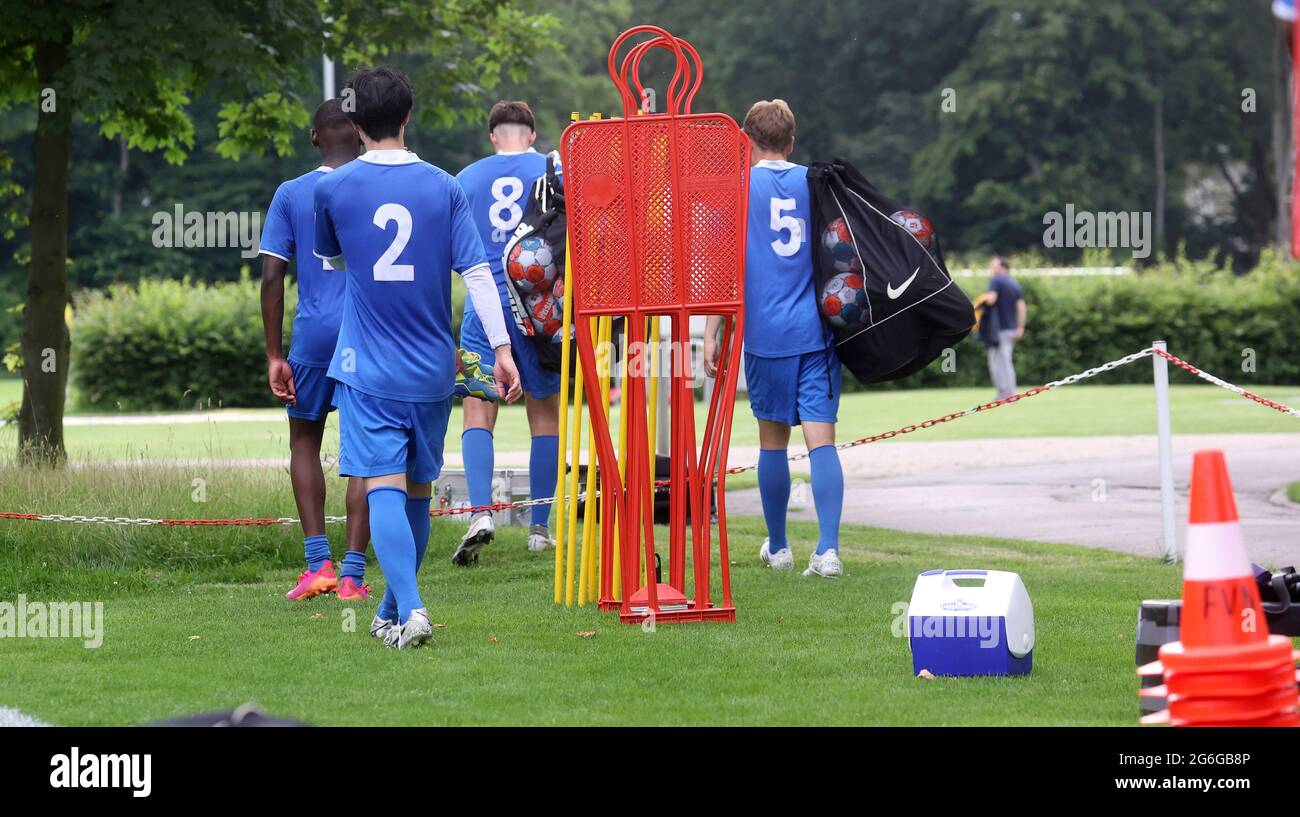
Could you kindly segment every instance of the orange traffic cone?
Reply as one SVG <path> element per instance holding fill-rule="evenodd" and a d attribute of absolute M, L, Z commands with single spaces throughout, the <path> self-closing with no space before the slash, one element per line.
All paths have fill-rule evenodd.
<path fill-rule="evenodd" d="M 1268 635 L 1258 590 L 1246 552 L 1232 489 L 1222 451 L 1201 451 L 1194 454 L 1190 498 L 1189 524 L 1186 543 L 1180 640 L 1186 648 L 1244 645 L 1266 641 Z"/>
<path fill-rule="evenodd" d="M 1168 708 L 1141 719 L 1144 724 L 1167 723 L 1174 725 L 1300 725 L 1300 693 L 1291 642 L 1283 636 L 1269 636 L 1257 588 L 1247 556 L 1226 465 L 1221 451 L 1200 451 L 1194 455 L 1185 564 L 1180 640 L 1163 645 L 1158 652 L 1159 660 L 1139 669 L 1139 675 L 1163 675 L 1164 685 L 1141 690 L 1139 695 L 1167 698 Z"/>

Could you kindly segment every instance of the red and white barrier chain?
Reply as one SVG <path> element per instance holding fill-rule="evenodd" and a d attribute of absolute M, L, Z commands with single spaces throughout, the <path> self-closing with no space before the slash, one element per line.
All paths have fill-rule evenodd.
<path fill-rule="evenodd" d="M 1193 365 L 1163 350 L 1153 348 L 1146 351 L 1164 358 L 1175 365 L 1208 382 L 1237 394 L 1245 398 L 1291 416 L 1300 417 L 1300 410 L 1265 398 L 1199 369 Z"/>
<path fill-rule="evenodd" d="M 1260 396 L 1206 372 L 1167 352 L 1151 347 L 1070 376 L 1004 398 L 899 428 L 838 444 L 837 449 L 847 449 L 892 438 L 993 409 L 1085 380 L 1153 355 L 1157 355 L 1200 378 L 1252 401 L 1300 419 L 1300 410 Z M 203 519 L 140 518 L 49 514 L 0 513 L 0 519 L 91 524 L 179 527 L 260 527 L 298 524 L 299 520 L 291 517 L 269 518 Z M 434 517 L 470 514 L 485 511 L 517 510 L 556 502 L 556 497 L 543 498 L 481 505 L 432 509 L 430 515 Z M 757 464 L 728 468 L 726 474 L 738 474 L 757 469 Z M 345 516 L 326 516 L 326 523 L 345 522 Z M 809 454 L 803 453 L 790 456 L 791 462 L 807 459 Z M 585 492 L 577 495 L 577 501 L 585 501 Z M 655 487 L 667 486 L 668 481 L 659 481 Z"/>

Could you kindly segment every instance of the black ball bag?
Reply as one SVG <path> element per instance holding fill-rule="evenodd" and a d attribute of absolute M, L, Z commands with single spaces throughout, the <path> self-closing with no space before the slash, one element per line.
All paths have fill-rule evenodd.
<path fill-rule="evenodd" d="M 868 384 L 903 378 L 921 369 L 969 334 L 975 322 L 974 307 L 946 270 L 938 238 L 928 221 L 915 211 L 880 194 L 849 162 L 838 158 L 829 163 L 817 162 L 808 169 L 813 224 L 811 233 L 819 308 L 834 334 L 837 356 L 861 383 Z"/>
<path fill-rule="evenodd" d="M 565 294 L 566 220 L 562 177 L 557 173 L 554 156 L 547 156 L 547 174 L 536 181 L 531 192 L 525 214 L 503 251 L 503 268 L 509 271 L 512 253 L 520 242 L 529 237 L 538 237 L 550 248 L 557 273 L 549 291 L 542 293 L 528 293 L 523 291 L 507 271 L 507 290 L 511 297 L 512 317 L 520 333 L 533 344 L 541 367 L 557 373 L 561 371 L 563 334 L 562 329 L 563 299 Z"/>

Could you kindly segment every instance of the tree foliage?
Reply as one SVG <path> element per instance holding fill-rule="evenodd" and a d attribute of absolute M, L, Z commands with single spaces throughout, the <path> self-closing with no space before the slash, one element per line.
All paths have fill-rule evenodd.
<path fill-rule="evenodd" d="M 416 52 L 426 70 L 418 76 L 424 122 L 445 126 L 470 113 L 479 94 L 506 76 L 520 76 L 521 64 L 541 48 L 554 22 L 499 0 L 394 1 L 381 4 L 349 0 L 201 0 L 118 3 L 66 0 L 11 9 L 0 35 L 0 109 L 36 110 L 35 130 L 17 141 L 28 142 L 33 159 L 26 179 L 11 172 L 0 186 L 0 203 L 30 207 L 29 240 L 16 246 L 15 259 L 29 267 L 20 334 L 25 396 L 19 414 L 19 448 L 26 459 L 62 460 L 62 415 L 70 352 L 63 314 L 67 304 L 71 201 L 80 193 L 79 165 L 73 166 L 73 135 L 95 134 L 90 142 L 118 141 L 118 172 L 110 197 L 114 220 L 124 212 L 124 168 L 131 153 L 159 154 L 171 166 L 179 166 L 198 147 L 195 108 L 215 108 L 215 139 L 202 147 L 227 160 L 266 153 L 288 156 L 309 119 L 313 69 L 324 51 L 350 64 L 399 53 Z M 185 263 L 173 252 L 132 240 L 138 263 L 121 256 L 90 265 L 112 270 Z M 229 171 L 219 170 L 192 180 L 186 191 L 191 196 L 210 196 Z M 80 239 L 102 237 L 105 218 L 101 199 L 99 212 L 77 222 Z M 133 197 L 145 211 L 159 202 L 147 188 Z M 140 238 L 139 210 L 121 237 Z M 210 208 L 224 213 L 238 209 L 241 202 L 234 198 Z M 4 147 L 0 169 L 8 167 L 17 151 Z M 17 185 L 30 192 L 30 202 L 22 202 Z M 170 174 L 158 171 L 146 184 Z"/>

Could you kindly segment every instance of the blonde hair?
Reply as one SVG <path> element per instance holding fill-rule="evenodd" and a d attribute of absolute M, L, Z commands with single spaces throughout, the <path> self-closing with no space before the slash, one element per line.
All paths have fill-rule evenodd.
<path fill-rule="evenodd" d="M 744 119 L 743 130 L 757 146 L 765 150 L 783 153 L 788 150 L 795 135 L 795 117 L 787 103 L 783 99 L 759 100 L 750 108 Z"/>

